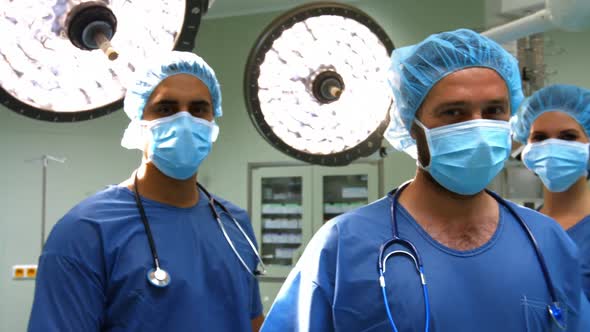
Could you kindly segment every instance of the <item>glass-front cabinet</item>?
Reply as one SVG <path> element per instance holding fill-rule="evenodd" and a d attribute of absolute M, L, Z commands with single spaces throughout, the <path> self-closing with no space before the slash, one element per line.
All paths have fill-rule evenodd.
<path fill-rule="evenodd" d="M 379 180 L 378 163 L 365 163 L 339 167 L 326 167 L 306 165 L 296 166 L 251 167 L 251 183 L 250 212 L 259 247 L 260 253 L 267 268 L 267 275 L 259 277 L 265 314 L 268 311 L 282 284 L 315 232 L 327 221 L 341 214 L 374 201 L 379 197 Z"/>
<path fill-rule="evenodd" d="M 313 184 L 314 186 L 314 233 L 326 222 L 341 214 L 358 208 L 378 199 L 379 193 L 378 168 L 376 164 L 353 164 L 343 168 L 323 167 L 315 166 L 313 174 L 314 178 Z"/>
<path fill-rule="evenodd" d="M 252 173 L 252 218 L 261 256 L 267 268 L 266 278 L 280 278 L 286 276 L 294 264 L 297 252 L 302 250 L 303 245 L 308 242 L 311 237 L 312 229 L 303 225 L 311 220 L 311 197 L 304 195 L 304 190 L 311 191 L 311 169 L 303 167 L 278 167 L 276 168 L 262 168 L 254 169 Z"/>
<path fill-rule="evenodd" d="M 265 264 L 270 265 L 290 266 L 292 263 L 293 254 L 302 245 L 302 219 L 303 215 L 302 188 L 303 177 L 293 177 L 263 178 L 261 184 L 262 194 L 261 219 L 261 231 L 262 257 Z"/>

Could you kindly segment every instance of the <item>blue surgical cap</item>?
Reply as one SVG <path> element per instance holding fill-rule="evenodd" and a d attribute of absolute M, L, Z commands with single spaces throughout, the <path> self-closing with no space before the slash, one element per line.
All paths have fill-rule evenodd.
<path fill-rule="evenodd" d="M 512 135 L 515 140 L 525 144 L 528 139 L 531 127 L 537 117 L 546 112 L 555 111 L 563 112 L 569 115 L 577 121 L 584 130 L 587 136 L 590 131 L 590 90 L 571 85 L 558 84 L 545 87 L 537 91 L 530 97 L 525 100 L 516 115 L 511 118 Z"/>
<path fill-rule="evenodd" d="M 394 101 L 390 116 L 391 120 L 385 135 L 386 139 L 398 150 L 405 151 L 415 157 L 415 141 L 410 135 L 410 130 L 417 111 L 434 85 L 448 75 L 463 69 L 478 67 L 488 68 L 497 72 L 506 83 L 510 97 L 511 110 L 513 115 L 523 98 L 520 74 L 517 60 L 500 45 L 488 38 L 468 29 L 459 30 L 431 35 L 419 44 L 396 49 L 392 53 L 389 74 L 389 82 L 393 91 Z"/>
<path fill-rule="evenodd" d="M 135 79 L 127 89 L 124 101 L 124 110 L 130 119 L 141 119 L 143 114 L 144 109 L 151 95 L 157 86 L 165 79 L 171 76 L 179 74 L 187 74 L 195 76 L 199 79 L 208 87 L 211 97 L 214 116 L 219 118 L 222 114 L 220 86 L 213 70 L 202 58 L 195 54 L 188 52 L 172 51 L 164 56 L 150 62 L 142 70 L 141 68 L 135 72 Z"/>

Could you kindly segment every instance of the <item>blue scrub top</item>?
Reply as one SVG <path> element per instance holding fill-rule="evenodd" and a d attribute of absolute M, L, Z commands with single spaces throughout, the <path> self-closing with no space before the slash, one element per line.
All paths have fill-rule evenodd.
<path fill-rule="evenodd" d="M 518 222 L 505 207 L 500 207 L 500 217 L 497 229 L 490 241 L 481 247 L 470 251 L 459 251 L 443 246 L 431 237 L 400 204 L 397 210 L 400 236 L 410 240 L 420 252 L 430 293 L 431 319 L 430 331 L 494 331 L 554 331 L 546 309 L 551 299 L 538 259 L 529 239 Z M 263 325 L 262 332 L 287 331 L 391 331 L 378 280 L 377 260 L 380 246 L 393 235 L 390 220 L 390 199 L 386 197 L 369 205 L 340 216 L 324 225 L 316 234 L 281 289 Z M 581 304 L 581 295 L 577 248 L 556 222 L 534 211 L 511 204 L 530 227 L 544 255 L 568 321 L 568 331 L 590 331 L 590 325 L 581 326 L 581 316 L 590 317 L 590 309 L 587 302 Z M 388 260 L 385 276 L 390 307 L 399 331 L 424 331 L 425 310 L 422 290 L 418 275 L 412 261 L 404 256 L 395 256 Z"/>
<path fill-rule="evenodd" d="M 582 283 L 587 297 L 590 301 L 590 216 L 587 216 L 575 225 L 567 230 L 568 234 L 577 245 L 579 249 L 580 255 L 580 260 L 582 272 Z"/>
<path fill-rule="evenodd" d="M 82 202 L 65 215 L 53 228 L 40 258 L 34 300 L 28 331 L 59 331 L 251 331 L 251 320 L 262 313 L 258 282 L 242 266 L 226 241 L 210 209 L 205 195 L 201 192 L 200 199 L 194 207 L 179 208 L 142 198 L 158 252 L 162 268 L 171 274 L 171 283 L 165 288 L 154 287 L 146 280 L 146 272 L 154 265 L 146 234 L 137 209 L 133 192 L 124 187 L 112 186 Z M 256 257 L 246 240 L 229 218 L 222 217 L 229 235 L 249 267 L 254 270 L 257 263 Z M 255 238 L 246 212 L 226 201 L 216 198 L 229 209 L 250 237 Z"/>

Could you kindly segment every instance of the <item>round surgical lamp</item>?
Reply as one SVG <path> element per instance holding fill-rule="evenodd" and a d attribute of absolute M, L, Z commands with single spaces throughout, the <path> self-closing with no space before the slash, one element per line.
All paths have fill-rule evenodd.
<path fill-rule="evenodd" d="M 250 118 L 257 130 L 273 147 L 290 156 L 309 163 L 332 166 L 346 165 L 359 158 L 370 155 L 380 148 L 383 135 L 389 121 L 389 110 L 392 104 L 392 96 L 387 81 L 387 71 L 390 65 L 390 56 L 394 45 L 382 28 L 365 13 L 353 7 L 338 3 L 320 2 L 301 6 L 291 10 L 274 20 L 258 38 L 250 54 L 246 65 L 244 86 L 246 103 Z"/>
<path fill-rule="evenodd" d="M 534 34 L 543 32 L 554 29 L 558 29 L 568 31 L 580 31 L 590 28 L 590 1 L 586 0 L 545 0 L 545 8 L 534 13 L 513 21 L 488 30 L 482 33 L 492 39 L 500 43 L 504 43 L 515 40 Z"/>
<path fill-rule="evenodd" d="M 3 37 L 0 41 L 0 103 L 17 113 L 36 119 L 55 122 L 68 122 L 92 119 L 121 109 L 127 79 L 141 61 L 154 54 L 167 50 L 192 51 L 201 19 L 213 2 L 209 0 L 110 0 L 92 1 L 70 0 L 20 0 L 16 1 L 4 1 L 1 9 L 0 28 Z"/>

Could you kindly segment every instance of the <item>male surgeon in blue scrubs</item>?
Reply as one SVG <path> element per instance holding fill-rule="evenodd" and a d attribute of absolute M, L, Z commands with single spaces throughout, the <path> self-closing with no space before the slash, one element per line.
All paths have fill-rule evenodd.
<path fill-rule="evenodd" d="M 517 61 L 498 44 L 470 30 L 462 29 L 430 36 L 419 44 L 393 51 L 390 82 L 395 96 L 395 105 L 386 137 L 392 145 L 417 159 L 417 172 L 414 179 L 378 201 L 338 217 L 324 225 L 314 237 L 281 289 L 262 327 L 263 332 L 286 331 L 440 331 L 444 332 L 553 331 L 590 331 L 581 318 L 590 316 L 586 302 L 582 302 L 577 249 L 561 228 L 546 216 L 503 200 L 484 189 L 501 170 L 511 151 L 509 118 L 523 99 Z M 381 247 L 395 235 L 404 240 L 387 245 L 380 260 Z M 518 217 L 529 228 L 539 248 L 539 254 Z M 548 271 L 543 272 L 541 254 Z"/>
<path fill-rule="evenodd" d="M 257 279 L 250 272 L 256 270 L 258 260 L 248 241 L 229 217 L 230 212 L 250 239 L 254 239 L 252 227 L 245 211 L 222 199 L 213 197 L 230 211 L 224 214 L 217 205 L 223 224 L 237 252 L 233 252 L 213 214 L 206 193 L 196 187 L 198 167 L 210 151 L 219 129 L 213 120 L 221 115 L 221 91 L 213 70 L 196 54 L 184 52 L 171 52 L 136 73 L 138 77 L 125 96 L 124 109 L 132 120 L 121 143 L 124 147 L 141 149 L 143 153 L 142 163 L 130 179 L 119 185 L 111 186 L 83 201 L 66 214 L 53 228 L 40 258 L 33 306 L 28 330 L 41 332 L 92 331 L 258 331 L 262 321 L 262 310 Z M 136 191 L 145 212 L 159 257 L 159 266 L 168 273 L 161 283 L 151 284 L 149 271 L 155 264 L 135 195 Z"/>

